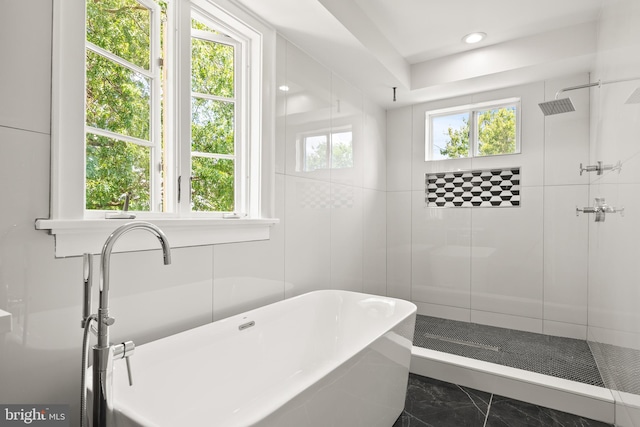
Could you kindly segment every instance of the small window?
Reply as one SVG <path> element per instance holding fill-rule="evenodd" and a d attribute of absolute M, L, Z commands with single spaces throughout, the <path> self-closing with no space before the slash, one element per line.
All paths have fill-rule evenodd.
<path fill-rule="evenodd" d="M 431 111 L 426 112 L 426 161 L 511 154 L 520 153 L 520 131 L 519 127 L 520 105 L 520 99 L 504 100 Z"/>
<path fill-rule="evenodd" d="M 353 168 L 353 133 L 350 127 L 330 132 L 315 132 L 301 135 L 299 145 L 300 149 L 300 163 L 304 172 L 312 172 L 317 170 L 334 169 L 342 169 Z"/>

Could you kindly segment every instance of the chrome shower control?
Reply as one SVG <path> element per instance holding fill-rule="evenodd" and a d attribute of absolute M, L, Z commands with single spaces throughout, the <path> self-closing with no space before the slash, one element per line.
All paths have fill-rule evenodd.
<path fill-rule="evenodd" d="M 624 216 L 624 207 L 620 208 L 613 207 L 605 203 L 605 198 L 595 198 L 595 206 L 591 207 L 585 207 L 581 209 L 576 206 L 576 216 L 579 216 L 580 213 L 595 213 L 595 222 L 604 222 L 606 218 L 606 213 L 620 213 L 621 216 Z"/>
<path fill-rule="evenodd" d="M 605 164 L 601 161 L 597 161 L 596 165 L 588 165 L 583 167 L 583 163 L 580 163 L 580 170 L 579 170 L 581 177 L 584 171 L 589 172 L 595 172 L 599 175 L 601 175 L 607 170 L 618 171 L 620 174 L 622 164 L 620 160 L 614 165 L 609 164 Z"/>

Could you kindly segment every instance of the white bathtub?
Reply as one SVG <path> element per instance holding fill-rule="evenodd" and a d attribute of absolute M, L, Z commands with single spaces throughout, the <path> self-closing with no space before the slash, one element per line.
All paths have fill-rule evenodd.
<path fill-rule="evenodd" d="M 242 427 L 253 426 L 294 427 L 335 426 L 390 427 L 401 413 L 404 406 L 414 330 L 416 306 L 408 301 L 343 291 L 316 291 L 273 304 L 137 347 L 132 359 L 134 386 L 128 385 L 124 360 L 115 362 L 113 395 L 117 426 L 189 426 Z"/>

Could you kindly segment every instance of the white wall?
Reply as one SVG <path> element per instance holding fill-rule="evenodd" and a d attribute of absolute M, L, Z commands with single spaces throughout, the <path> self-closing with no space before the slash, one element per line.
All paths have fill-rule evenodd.
<path fill-rule="evenodd" d="M 111 314 L 118 320 L 113 327 L 113 340 L 132 339 L 137 345 L 262 305 L 316 289 L 335 288 L 386 294 L 386 237 L 385 112 L 369 102 L 357 90 L 281 38 L 278 42 L 278 78 L 296 89 L 278 97 L 276 213 L 282 222 L 273 228 L 270 241 L 175 249 L 171 266 L 162 266 L 160 251 L 112 255 Z M 25 403 L 72 404 L 74 426 L 78 419 L 81 343 L 82 262 L 80 258 L 54 259 L 54 238 L 34 228 L 34 219 L 49 216 L 51 45 L 52 0 L 2 0 L 0 24 L 0 166 L 0 308 L 13 314 L 13 331 L 0 336 L 0 403 Z M 295 171 L 295 138 L 298 131 L 349 125 L 354 128 L 354 168 L 311 176 Z"/>
<path fill-rule="evenodd" d="M 391 295 L 409 298 L 418 305 L 421 314 L 577 338 L 586 338 L 587 314 L 587 216 L 575 217 L 575 206 L 587 206 L 588 178 L 578 174 L 578 163 L 588 161 L 589 133 L 589 106 L 588 93 L 571 94 L 578 112 L 545 119 L 537 104 L 552 99 L 560 88 L 589 82 L 587 74 L 499 90 L 421 104 L 390 111 L 387 115 L 388 225 L 388 287 Z M 425 111 L 511 97 L 521 97 L 522 154 L 468 159 L 459 159 L 425 162 Z M 425 173 L 507 167 L 521 167 L 521 208 L 432 208 L 425 205 Z"/>

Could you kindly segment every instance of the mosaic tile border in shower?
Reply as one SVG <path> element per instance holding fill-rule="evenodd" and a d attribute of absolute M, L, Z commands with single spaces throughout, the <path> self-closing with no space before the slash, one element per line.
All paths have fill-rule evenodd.
<path fill-rule="evenodd" d="M 490 169 L 429 173 L 425 174 L 425 200 L 427 207 L 520 207 L 520 182 L 521 172 L 520 167 L 509 167 L 511 168 Z"/>

